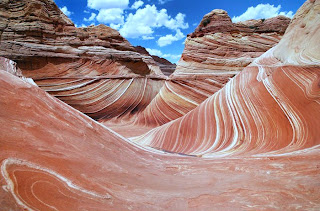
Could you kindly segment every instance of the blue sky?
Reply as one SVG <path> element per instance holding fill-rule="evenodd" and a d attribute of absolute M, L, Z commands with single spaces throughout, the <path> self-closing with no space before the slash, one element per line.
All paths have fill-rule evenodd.
<path fill-rule="evenodd" d="M 146 48 L 151 54 L 163 57 L 174 63 L 178 61 L 184 48 L 184 41 L 187 34 L 192 33 L 199 23 L 204 15 L 215 9 L 225 9 L 234 22 L 250 19 L 268 18 L 281 14 L 292 17 L 300 6 L 306 1 L 302 0 L 201 0 L 196 1 L 192 0 L 53 0 L 62 10 L 78 27 L 92 25 L 104 24 L 116 29 L 133 45 L 140 45 Z"/>

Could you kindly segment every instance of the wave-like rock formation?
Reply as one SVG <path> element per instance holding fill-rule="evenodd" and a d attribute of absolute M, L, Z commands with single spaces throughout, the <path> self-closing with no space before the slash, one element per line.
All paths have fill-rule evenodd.
<path fill-rule="evenodd" d="M 156 129 L 137 139 L 141 143 L 153 147 L 178 153 L 168 153 L 148 147 L 144 148 L 131 142 L 113 131 L 49 94 L 35 85 L 22 80 L 14 64 L 8 60 L 0 59 L 0 187 L 0 208 L 6 210 L 176 210 L 320 210 L 320 192 L 319 188 L 320 174 L 319 162 L 320 156 L 319 138 L 320 112 L 320 54 L 317 45 L 320 35 L 320 0 L 308 0 L 298 11 L 280 43 L 256 60 L 230 81 L 220 90 L 186 115 Z M 204 156 L 209 158 L 182 155 L 184 154 Z"/>
<path fill-rule="evenodd" d="M 122 118 L 128 114 L 134 114 L 145 108 L 159 91 L 164 82 L 165 78 L 157 64 L 150 55 L 141 54 L 125 39 L 115 29 L 102 25 L 83 28 L 76 28 L 70 19 L 64 15 L 52 0 L 25 0 L 21 1 L 0 1 L 0 55 L 16 61 L 24 76 L 33 79 L 38 86 L 72 106 L 96 119 L 118 117 Z"/>
<path fill-rule="evenodd" d="M 174 75 L 176 77 L 187 75 L 201 74 L 210 76 L 211 74 L 216 75 L 227 75 L 224 77 L 229 77 L 238 73 L 255 59 L 279 42 L 285 31 L 291 19 L 284 16 L 278 16 L 273 18 L 257 20 L 251 20 L 237 23 L 233 23 L 226 11 L 220 9 L 216 9 L 204 16 L 199 25 L 193 33 L 189 34 L 185 42 L 185 48 Z"/>
<path fill-rule="evenodd" d="M 315 117 L 320 117 L 320 58 L 319 49 L 315 48 L 320 37 L 320 18 L 319 13 L 320 1 L 307 3 L 299 10 L 279 45 L 271 49 L 256 60 L 230 81 L 220 90 L 187 115 L 153 130 L 144 135 L 134 139 L 141 144 L 174 152 L 208 157 L 246 154 L 247 155 L 288 153 L 319 145 L 320 144 L 318 127 L 320 123 L 320 119 Z"/>
<path fill-rule="evenodd" d="M 0 207 L 4 210 L 157 210 L 174 210 L 178 211 L 191 210 L 298 210 L 302 207 L 306 210 L 316 210 L 320 208 L 320 193 L 317 187 L 320 176 L 319 164 L 320 154 L 319 147 L 282 156 L 254 157 L 243 157 L 207 159 L 163 153 L 157 151 L 144 149 L 134 145 L 112 131 L 59 100 L 51 96 L 36 86 L 25 82 L 0 68 L 0 124 L 0 169 Z M 213 129 L 208 125 L 208 130 Z"/>
<path fill-rule="evenodd" d="M 161 125 L 181 117 L 198 106 L 205 100 L 223 87 L 233 77 L 256 58 L 277 44 L 283 35 L 290 21 L 288 17 L 280 16 L 264 20 L 253 20 L 237 23 L 232 23 L 231 19 L 225 11 L 221 10 L 214 10 L 205 16 L 195 31 L 187 37 L 184 51 L 175 71 L 165 83 L 159 93 L 145 110 L 142 111 L 135 122 L 136 124 L 153 125 Z"/>
<path fill-rule="evenodd" d="M 16 61 L 21 69 L 26 72 L 29 70 L 33 72 L 25 74 L 37 74 L 38 71 L 48 68 L 47 65 L 53 64 L 68 63 L 72 60 L 75 62 L 79 60 L 89 60 L 93 63 L 98 63 L 102 60 L 109 61 L 108 67 L 99 71 L 112 75 L 137 75 L 145 75 L 149 74 L 156 75 L 162 75 L 160 70 L 152 58 L 141 54 L 137 53 L 134 47 L 115 30 L 109 27 L 102 25 L 83 28 L 76 28 L 70 19 L 64 15 L 52 0 L 34 0 L 28 1 L 25 0 L 21 1 L 0 1 L 0 32 L 1 38 L 0 55 Z"/>
<path fill-rule="evenodd" d="M 112 120 L 110 124 L 150 126 L 159 126 L 182 116 L 199 105 L 203 101 L 223 87 L 235 73 L 233 68 L 226 67 L 227 72 L 219 70 L 217 74 L 205 75 L 193 64 L 200 64 L 201 69 L 214 68 L 231 60 L 233 56 L 254 57 L 265 51 L 277 42 L 287 25 L 288 19 L 281 17 L 260 21 L 250 21 L 250 23 L 232 24 L 226 13 L 219 13 L 214 10 L 210 16 L 205 16 L 204 20 L 212 20 L 204 30 L 206 35 L 199 34 L 199 29 L 187 38 L 186 48 L 180 61 L 176 72 L 168 80 L 165 75 L 172 73 L 174 65 L 160 58 L 150 55 L 143 47 L 134 47 L 116 31 L 106 26 L 101 25 L 84 28 L 76 28 L 72 22 L 59 9 L 52 0 L 25 0 L 21 1 L 0 1 L 0 31 L 1 35 L 0 54 L 17 62 L 25 77 L 32 78 L 40 87 L 54 96 L 93 118 L 105 122 Z M 214 37 L 218 34 L 229 43 L 235 42 L 234 47 L 223 42 L 215 43 L 216 51 L 212 50 L 206 37 Z M 200 62 L 194 57 L 211 58 L 210 53 L 219 51 L 219 58 L 211 62 Z M 193 55 L 191 68 L 193 74 L 182 67 L 189 55 Z M 232 30 L 221 30 L 221 26 L 225 24 L 227 19 L 233 27 Z M 251 47 L 240 48 L 241 45 L 255 45 Z M 256 31 L 249 28 L 253 26 L 257 27 Z M 250 64 L 241 62 L 242 66 Z M 235 33 L 239 39 L 235 41 Z M 202 45 L 192 45 L 197 42 Z M 194 51 L 199 48 L 199 53 Z M 225 56 L 220 56 L 223 51 Z M 248 40 L 245 44 L 243 40 Z M 210 46 L 207 50 L 205 46 Z"/>

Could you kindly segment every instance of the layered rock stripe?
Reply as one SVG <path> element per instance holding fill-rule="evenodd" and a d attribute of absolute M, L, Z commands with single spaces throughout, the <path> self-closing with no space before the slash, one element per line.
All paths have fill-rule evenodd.
<path fill-rule="evenodd" d="M 172 152 L 209 157 L 237 155 L 276 154 L 294 153 L 294 152 L 319 145 L 318 130 L 320 118 L 313 118 L 320 116 L 320 73 L 319 69 L 320 61 L 319 50 L 310 46 L 316 46 L 320 36 L 319 29 L 320 18 L 318 13 L 319 9 L 319 2 L 307 2 L 297 13 L 286 33 L 278 45 L 266 52 L 232 79 L 221 89 L 189 113 L 179 118 L 138 137 L 132 139 L 140 144 Z"/>
<path fill-rule="evenodd" d="M 255 59 L 279 42 L 289 23 L 290 19 L 283 16 L 272 18 L 265 20 L 254 20 L 237 23 L 232 22 L 226 11 L 220 10 L 214 10 L 205 16 L 195 31 L 186 38 L 184 51 L 175 71 L 165 83 L 159 93 L 141 114 L 137 118 L 136 123 L 151 125 L 149 124 L 162 125 L 183 116 L 196 107 L 210 96 L 219 90 L 232 78 Z"/>
<path fill-rule="evenodd" d="M 187 114 L 134 139 L 138 144 L 127 139 L 42 90 L 25 77 L 31 76 L 32 70 L 22 69 L 22 73 L 31 73 L 23 77 L 14 63 L 6 59 L 0 59 L 0 124 L 0 164 L 1 168 L 0 183 L 0 207 L 7 210 L 179 210 L 320 210 L 319 174 L 319 158 L 320 74 L 320 52 L 317 46 L 320 34 L 320 0 L 309 0 L 299 9 L 279 44 L 258 58 L 219 90 Z M 73 77 L 80 74 L 79 85 L 95 78 L 109 77 L 100 72 L 83 69 L 79 72 L 51 60 L 44 65 L 49 65 L 57 70 L 54 74 L 70 76 L 61 85 L 65 89 L 64 83 L 78 84 Z M 34 73 L 35 81 L 45 80 L 48 69 L 40 67 L 38 79 Z M 132 73 L 132 78 L 127 80 L 145 80 L 154 78 Z M 80 58 L 82 64 L 86 64 L 88 58 Z M 91 67 L 100 64 L 88 62 Z M 79 64 L 79 60 L 67 65 Z"/>
<path fill-rule="evenodd" d="M 254 58 L 273 46 L 280 38 L 288 23 L 288 19 L 281 17 L 267 20 L 263 23 L 257 22 L 238 24 L 232 24 L 227 12 L 215 10 L 205 17 L 199 26 L 203 25 L 204 20 L 210 19 L 205 36 L 194 33 L 188 37 L 185 50 L 179 63 L 176 73 L 169 78 L 162 74 L 160 67 L 168 76 L 175 67 L 166 60 L 150 55 L 143 47 L 134 47 L 116 31 L 103 25 L 80 28 L 74 27 L 72 21 L 67 18 L 51 0 L 33 0 L 31 1 L 3 1 L 0 6 L 1 12 L 1 32 L 0 55 L 15 60 L 25 76 L 34 80 L 40 87 L 77 109 L 93 118 L 107 124 L 112 120 L 112 124 L 129 125 L 140 125 L 141 127 L 158 126 L 180 117 L 187 113 L 225 85 L 231 77 L 243 67 L 249 64 Z M 217 32 L 226 20 L 233 30 Z M 232 62 L 237 68 L 226 65 L 235 56 L 241 55 L 243 59 Z M 228 66 L 226 70 L 215 68 L 220 65 Z M 212 62 L 199 61 L 199 58 L 208 58 Z M 219 42 L 213 41 L 217 36 L 221 38 Z M 218 56 L 212 49 L 224 54 Z M 207 69 L 217 69 L 214 74 Z M 260 30 L 251 30 L 253 25 Z M 237 41 L 231 36 L 238 36 Z M 244 45 L 253 47 L 243 48 Z M 189 66 L 189 71 L 184 67 Z"/>
<path fill-rule="evenodd" d="M 238 210 L 275 209 L 279 210 L 304 208 L 308 210 L 319 209 L 320 205 L 319 197 L 320 193 L 317 188 L 320 174 L 318 166 L 319 156 L 319 148 L 315 147 L 285 155 L 275 156 L 242 157 L 207 159 L 177 155 L 139 147 L 114 132 L 40 89 L 36 86 L 23 81 L 17 77 L 0 70 L 0 121 L 2 126 L 0 130 L 0 163 L 1 167 L 0 184 L 0 207 L 5 210 L 168 210 Z"/>

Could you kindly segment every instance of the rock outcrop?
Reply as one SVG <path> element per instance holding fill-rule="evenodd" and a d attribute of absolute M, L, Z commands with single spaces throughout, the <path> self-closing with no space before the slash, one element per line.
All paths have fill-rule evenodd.
<path fill-rule="evenodd" d="M 231 19 L 225 11 L 221 10 L 214 10 L 206 15 L 194 32 L 187 37 L 184 51 L 175 71 L 165 83 L 159 93 L 138 117 L 135 122 L 143 125 L 161 125 L 183 116 L 193 109 L 200 105 L 202 102 L 225 86 L 226 83 L 248 65 L 256 58 L 278 43 L 285 31 L 291 19 L 281 16 L 264 20 L 253 20 L 237 23 L 232 23 Z"/>
<path fill-rule="evenodd" d="M 204 16 L 199 25 L 193 33 L 188 35 L 185 44 L 185 49 L 179 62 L 176 70 L 174 74 L 176 78 L 181 75 L 196 75 L 200 74 L 205 75 L 225 75 L 228 77 L 236 74 L 258 57 L 279 42 L 291 19 L 283 16 L 278 16 L 270 19 L 252 20 L 243 22 L 233 23 L 225 10 L 216 9 Z"/>
<path fill-rule="evenodd" d="M 153 59 L 154 59 L 156 63 L 160 68 L 163 74 L 167 76 L 169 76 L 174 72 L 176 68 L 176 64 L 174 64 L 167 60 L 163 58 L 153 55 L 151 55 Z"/>
<path fill-rule="evenodd" d="M 320 210 L 320 191 L 319 187 L 320 173 L 319 163 L 320 155 L 319 141 L 320 111 L 320 55 L 317 46 L 320 35 L 320 0 L 309 0 L 298 11 L 282 41 L 243 70 L 220 90 L 183 117 L 157 128 L 138 139 L 140 143 L 177 153 L 169 153 L 151 148 L 145 148 L 133 143 L 37 87 L 20 79 L 13 64 L 0 58 L 0 187 L 0 208 L 6 210 L 182 210 Z M 182 155 L 185 154 L 203 156 L 208 158 Z"/>
<path fill-rule="evenodd" d="M 232 56 L 242 56 L 246 62 L 240 62 L 242 66 L 249 64 L 253 57 L 265 51 L 277 42 L 289 19 L 281 17 L 263 21 L 252 21 L 244 23 L 233 24 L 225 12 L 218 13 L 214 11 L 203 19 L 212 19 L 200 33 L 199 26 L 193 34 L 188 37 L 185 50 L 175 73 L 168 78 L 164 75 L 168 75 L 174 70 L 174 65 L 163 59 L 150 55 L 145 49 L 133 46 L 116 31 L 104 25 L 76 28 L 71 21 L 59 9 L 52 0 L 0 1 L 0 31 L 1 35 L 0 50 L 0 55 L 16 61 L 24 76 L 32 79 L 43 89 L 96 120 L 100 120 L 106 123 L 112 119 L 112 124 L 150 126 L 158 126 L 180 117 L 196 107 L 207 98 L 222 88 L 238 71 L 240 67 L 231 67 L 230 62 Z M 217 36 L 226 41 L 216 43 L 208 42 L 209 37 L 212 41 Z M 224 22 L 228 22 L 232 30 L 227 31 L 220 25 L 229 25 Z M 228 70 L 213 70 L 220 65 L 224 65 Z M 208 61 L 200 61 L 194 57 L 207 58 Z M 250 29 L 252 25 L 256 26 L 257 30 Z M 192 45 L 197 42 L 202 45 Z M 234 48 L 230 43 L 235 42 Z M 238 39 L 234 38 L 237 33 Z M 213 52 L 212 56 L 207 54 Z M 204 24 L 203 20 L 200 25 Z"/>
<path fill-rule="evenodd" d="M 315 47 L 320 39 L 320 17 L 319 13 L 320 1 L 308 1 L 297 13 L 286 33 L 278 45 L 265 53 L 228 82 L 221 90 L 210 97 L 195 109 L 182 117 L 155 129 L 142 136 L 132 139 L 141 144 L 172 152 L 209 157 L 243 155 L 253 155 L 266 156 L 274 154 L 280 154 L 293 153 L 313 147 L 317 147 L 320 143 L 318 137 L 320 132 L 317 128 L 320 124 L 320 116 L 320 58 L 319 49 Z"/>
<path fill-rule="evenodd" d="M 120 116 L 124 118 L 127 114 L 136 113 L 145 108 L 159 91 L 164 82 L 165 78 L 157 64 L 150 55 L 141 54 L 124 38 L 115 30 L 103 25 L 91 26 L 84 28 L 76 28 L 70 19 L 64 15 L 52 0 L 24 0 L 20 1 L 0 1 L 0 33 L 1 37 L 0 48 L 0 55 L 15 61 L 25 77 L 31 78 L 43 89 L 84 113 L 96 119 L 109 119 Z"/>
<path fill-rule="evenodd" d="M 0 168 L 0 206 L 2 210 L 147 210 L 257 210 L 268 210 L 272 201 L 272 210 L 301 209 L 316 210 L 320 208 L 319 202 L 320 192 L 316 187 L 320 178 L 319 162 L 320 152 L 318 148 L 309 149 L 302 152 L 289 154 L 285 156 L 248 158 L 239 157 L 212 159 L 206 159 L 177 155 L 139 147 L 130 143 L 107 128 L 41 90 L 0 69 Z"/>
<path fill-rule="evenodd" d="M 155 55 L 150 55 L 149 53 L 144 47 L 140 46 L 135 46 L 136 50 L 141 54 L 147 55 L 152 57 L 156 63 L 160 68 L 163 74 L 167 76 L 169 76 L 174 72 L 176 68 L 176 64 L 173 64 L 169 61 L 164 58 L 159 57 Z"/>
<path fill-rule="evenodd" d="M 111 75 L 162 75 L 160 70 L 152 58 L 141 55 L 135 51 L 134 47 L 115 30 L 103 25 L 96 26 L 92 26 L 85 28 L 76 28 L 70 19 L 65 16 L 55 4 L 52 0 L 10 1 L 0 1 L 0 33 L 1 37 L 0 50 L 0 55 L 16 61 L 23 71 L 31 71 L 31 73 L 24 73 L 31 75 L 35 72 L 42 72 L 46 70 L 47 65 L 54 64 L 69 63 L 71 60 L 79 65 L 84 63 L 89 60 L 92 63 L 100 63 L 102 59 L 104 62 L 108 61 L 108 68 L 99 71 Z M 55 72 L 59 70 L 50 70 L 50 72 Z"/>

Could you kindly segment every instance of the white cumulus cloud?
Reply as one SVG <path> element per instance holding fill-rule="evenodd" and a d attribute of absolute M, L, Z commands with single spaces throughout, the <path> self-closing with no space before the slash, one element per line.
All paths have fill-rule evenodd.
<path fill-rule="evenodd" d="M 88 0 L 87 3 L 87 5 L 89 8 L 98 10 L 103 9 L 121 8 L 124 9 L 128 7 L 129 1 L 130 0 Z"/>
<path fill-rule="evenodd" d="M 232 19 L 233 22 L 237 22 L 242 21 L 253 19 L 263 19 L 274 17 L 280 15 L 282 15 L 292 18 L 294 14 L 292 11 L 286 12 L 284 11 L 280 12 L 281 8 L 281 4 L 276 7 L 274 5 L 266 4 L 259 4 L 255 7 L 251 6 L 243 14 L 239 16 L 234 16 Z"/>
<path fill-rule="evenodd" d="M 171 0 L 158 0 L 158 3 L 162 5 L 170 1 L 173 1 Z"/>
<path fill-rule="evenodd" d="M 91 13 L 91 16 L 88 18 L 84 18 L 84 22 L 85 21 L 89 22 L 94 20 L 96 16 L 96 14 L 95 13 Z"/>
<path fill-rule="evenodd" d="M 169 45 L 173 42 L 176 41 L 183 39 L 186 36 L 178 29 L 175 35 L 169 34 L 165 36 L 159 38 L 157 42 L 157 44 L 161 47 Z"/>
<path fill-rule="evenodd" d="M 114 24 L 112 23 L 111 22 L 110 27 L 116 30 L 120 30 L 119 29 L 121 26 L 121 24 Z"/>
<path fill-rule="evenodd" d="M 130 7 L 133 9 L 137 9 L 141 7 L 142 5 L 143 7 L 144 2 L 140 0 L 136 1 L 135 1 L 133 5 Z"/>
<path fill-rule="evenodd" d="M 88 26 L 82 23 L 81 25 L 76 24 L 74 25 L 78 28 L 82 27 L 86 27 Z"/>
<path fill-rule="evenodd" d="M 73 13 L 69 11 L 66 6 L 63 7 L 59 9 L 67 16 L 69 16 Z"/>
<path fill-rule="evenodd" d="M 160 57 L 165 58 L 170 61 L 174 63 L 178 63 L 176 62 L 180 59 L 181 55 L 175 54 L 165 54 L 160 51 L 161 50 L 156 49 L 146 48 L 146 49 L 150 54 L 151 55 L 155 55 Z"/>
<path fill-rule="evenodd" d="M 99 12 L 96 18 L 99 22 L 107 24 L 122 24 L 124 21 L 123 10 L 119 8 L 114 8 L 112 9 L 103 9 L 99 10 Z"/>
<path fill-rule="evenodd" d="M 145 7 L 137 10 L 135 14 L 131 13 L 128 15 L 124 24 L 120 29 L 120 33 L 125 37 L 130 38 L 137 38 L 141 36 L 151 36 L 154 32 L 155 28 L 165 27 L 172 30 L 185 29 L 189 27 L 188 23 L 184 22 L 185 15 L 180 13 L 177 14 L 175 18 L 170 17 L 165 9 L 158 10 L 155 5 L 146 5 Z"/>
<path fill-rule="evenodd" d="M 142 39 L 145 40 L 151 40 L 156 39 L 152 36 L 142 36 Z"/>

